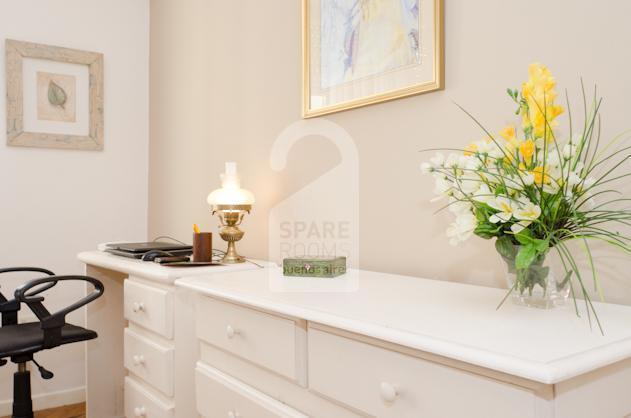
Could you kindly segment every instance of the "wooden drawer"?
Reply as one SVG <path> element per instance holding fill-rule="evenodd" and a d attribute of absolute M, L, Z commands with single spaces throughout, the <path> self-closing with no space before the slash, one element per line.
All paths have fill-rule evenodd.
<path fill-rule="evenodd" d="M 155 332 L 169 339 L 173 337 L 173 297 L 172 292 L 161 288 L 147 285 L 131 280 L 125 280 L 124 285 L 124 310 L 125 318 L 145 328 Z"/>
<path fill-rule="evenodd" d="M 129 377 L 125 377 L 125 416 L 128 418 L 174 418 L 174 406 L 172 402 L 166 402 L 148 391 L 142 384 Z"/>
<path fill-rule="evenodd" d="M 124 334 L 124 365 L 129 371 L 138 376 L 168 396 L 173 396 L 174 362 L 174 352 L 173 348 L 165 347 L 156 342 L 142 336 L 126 327 Z"/>
<path fill-rule="evenodd" d="M 196 369 L 196 389 L 197 409 L 200 414 L 207 418 L 216 418 L 220 417 L 235 418 L 307 418 L 307 416 L 268 396 L 252 388 L 236 379 L 198 361 Z"/>
<path fill-rule="evenodd" d="M 310 328 L 308 334 L 309 387 L 320 394 L 379 418 L 417 418 L 421 417 L 436 418 L 466 417 L 471 418 L 535 418 L 535 398 L 532 392 L 518 387 L 365 343 Z"/>
<path fill-rule="evenodd" d="M 299 364 L 304 365 L 306 344 L 301 347 L 301 352 L 297 352 L 301 344 L 297 344 L 297 339 L 304 337 L 304 330 L 299 330 L 294 321 L 207 297 L 199 297 L 197 306 L 196 323 L 197 336 L 202 340 L 238 356 L 293 380 L 298 380 L 301 374 Z M 303 361 L 300 363 L 300 355 Z"/>

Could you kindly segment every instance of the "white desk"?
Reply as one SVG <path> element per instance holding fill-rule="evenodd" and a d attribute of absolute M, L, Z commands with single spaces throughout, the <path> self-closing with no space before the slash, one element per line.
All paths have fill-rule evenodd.
<path fill-rule="evenodd" d="M 173 283 L 179 276 L 259 269 L 255 264 L 245 263 L 239 265 L 180 268 L 165 267 L 152 263 L 119 257 L 97 251 L 79 253 L 78 258 L 86 264 L 86 274 L 101 280 L 105 286 L 105 293 L 101 298 L 86 307 L 86 327 L 98 332 L 100 338 L 88 342 L 86 351 L 87 369 L 87 414 L 89 418 L 115 418 L 124 416 L 124 397 L 134 393 L 141 397 L 147 393 L 158 400 L 168 416 L 175 416 L 175 406 L 177 399 L 178 368 L 192 380 L 194 360 L 187 358 L 186 351 L 191 349 L 190 345 L 182 347 L 181 353 L 178 353 L 176 340 L 178 336 L 175 314 L 176 295 Z M 125 365 L 137 372 L 138 376 L 131 378 L 130 390 L 124 391 L 125 376 L 135 374 L 126 370 Z M 186 332 L 192 327 L 182 327 L 180 341 L 193 343 L 194 336 L 186 338 Z M 145 359 L 130 351 L 142 347 Z M 192 361 L 191 367 L 179 366 L 178 361 L 186 363 Z M 143 377 L 159 388 L 143 383 Z M 190 418 L 192 416 L 180 413 L 180 417 Z M 186 404 L 180 410 L 185 414 Z M 128 418 L 135 416 L 127 411 Z M 159 366 L 150 362 L 162 362 Z M 182 318 L 184 325 L 189 320 Z M 127 354 L 124 350 L 127 342 Z"/>
<path fill-rule="evenodd" d="M 315 292 L 274 292 L 271 283 L 307 281 L 314 279 L 283 278 L 280 268 L 180 278 L 174 285 L 198 295 L 196 333 L 201 349 L 198 355 L 196 392 L 198 410 L 207 417 L 239 415 L 239 407 L 248 412 L 241 416 L 299 417 L 304 416 L 328 418 L 368 416 L 409 418 L 623 418 L 631 415 L 631 306 L 594 303 L 605 329 L 605 335 L 590 329 L 585 314 L 577 319 L 571 303 L 565 308 L 541 310 L 506 304 L 498 312 L 494 309 L 505 294 L 504 290 L 370 272 L 359 271 L 359 289 L 354 292 L 327 293 Z"/>

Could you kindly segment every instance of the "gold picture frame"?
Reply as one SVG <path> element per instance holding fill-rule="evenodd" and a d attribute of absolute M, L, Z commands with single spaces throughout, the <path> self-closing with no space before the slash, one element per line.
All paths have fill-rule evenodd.
<path fill-rule="evenodd" d="M 417 74 L 410 76 L 416 80 L 406 85 L 396 85 L 393 89 L 380 90 L 376 88 L 368 94 L 337 101 L 323 95 L 314 95 L 314 77 L 311 73 L 317 73 L 318 68 L 313 67 L 315 58 L 311 54 L 316 52 L 313 44 L 317 41 L 312 29 L 317 28 L 311 20 L 317 9 L 312 10 L 315 3 L 319 3 L 326 0 L 302 0 L 302 39 L 303 83 L 302 118 L 310 118 L 379 103 L 410 96 L 444 89 L 444 47 L 443 0 L 417 0 L 419 11 L 419 27 L 426 34 L 425 38 L 431 38 L 425 48 L 432 51 L 424 59 L 424 67 L 422 71 L 425 77 L 419 80 Z M 380 80 L 375 84 L 388 84 L 388 77 L 397 78 L 400 74 L 395 70 L 378 75 L 387 79 L 385 83 Z M 365 88 L 353 86 L 349 89 L 343 86 L 338 89 L 355 90 L 371 90 Z M 368 77 L 359 81 L 370 84 Z M 319 104 L 315 104 L 314 98 L 318 98 Z"/>
<path fill-rule="evenodd" d="M 103 95 L 104 91 L 103 62 L 103 55 L 99 53 L 7 39 L 5 43 L 7 85 L 7 145 L 13 146 L 91 150 L 103 150 L 104 134 Z M 55 126 L 54 132 L 47 132 L 46 129 L 29 130 L 25 123 L 25 101 L 31 97 L 25 99 L 26 90 L 32 89 L 30 85 L 25 86 L 23 67 L 26 59 L 47 63 L 47 65 L 68 66 L 85 73 L 84 80 L 85 99 L 81 111 L 83 115 L 81 133 L 77 134 L 72 127 L 75 115 L 65 115 L 50 113 L 43 115 L 38 113 L 39 123 L 52 121 Z M 38 82 L 45 82 L 44 93 L 40 91 L 42 87 L 38 84 L 36 94 L 39 100 L 41 96 L 55 104 L 60 104 L 63 109 L 66 98 L 75 99 L 69 95 L 75 94 L 74 85 L 67 93 L 62 89 L 64 79 L 74 82 L 74 76 L 65 75 L 63 67 L 60 74 L 37 71 Z M 36 103 L 40 112 L 40 103 Z M 35 84 L 28 79 L 29 84 Z M 74 112 L 75 102 L 72 102 Z M 87 65 L 87 70 L 83 69 Z"/>

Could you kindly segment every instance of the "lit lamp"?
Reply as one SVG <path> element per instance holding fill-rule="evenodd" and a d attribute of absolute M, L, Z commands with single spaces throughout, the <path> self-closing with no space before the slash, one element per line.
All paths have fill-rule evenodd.
<path fill-rule="evenodd" d="M 226 253 L 222 259 L 222 263 L 240 263 L 245 261 L 245 258 L 239 255 L 236 251 L 235 243 L 243 238 L 244 232 L 237 227 L 241 224 L 246 213 L 250 213 L 252 205 L 255 201 L 253 194 L 251 192 L 240 187 L 240 181 L 237 172 L 237 167 L 235 162 L 226 162 L 225 167 L 225 173 L 220 176 L 222 184 L 222 188 L 215 190 L 209 194 L 207 201 L 211 206 L 212 215 L 217 214 L 221 222 L 221 228 L 219 233 L 222 239 L 227 241 L 228 245 Z"/>

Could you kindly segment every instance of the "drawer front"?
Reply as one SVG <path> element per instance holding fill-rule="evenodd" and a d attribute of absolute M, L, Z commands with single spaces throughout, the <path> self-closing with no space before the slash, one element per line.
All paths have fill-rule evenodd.
<path fill-rule="evenodd" d="M 530 391 L 514 386 L 372 345 L 310 328 L 308 334 L 309 388 L 321 394 L 379 418 L 416 418 L 420 417 L 443 418 L 463 417 L 472 418 L 535 418 L 535 397 Z"/>
<path fill-rule="evenodd" d="M 124 285 L 124 308 L 125 318 L 145 328 L 155 332 L 167 338 L 172 338 L 173 334 L 173 297 L 172 292 L 164 289 L 147 285 L 130 280 L 125 280 Z"/>
<path fill-rule="evenodd" d="M 147 382 L 168 396 L 173 396 L 174 362 L 174 352 L 173 348 L 165 347 L 126 328 L 124 335 L 124 364 L 127 369 Z"/>
<path fill-rule="evenodd" d="M 252 388 L 240 381 L 213 368 L 198 361 L 196 369 L 196 394 L 198 413 L 207 418 L 225 417 L 230 418 L 307 418 L 305 415 L 270 397 Z"/>
<path fill-rule="evenodd" d="M 126 418 L 174 418 L 174 404 L 165 402 L 152 394 L 139 383 L 129 377 L 125 377 L 125 414 Z"/>
<path fill-rule="evenodd" d="M 293 380 L 297 379 L 296 372 L 296 331 L 296 325 L 293 321 L 214 299 L 201 296 L 198 300 L 196 322 L 197 336 L 202 340 Z"/>

